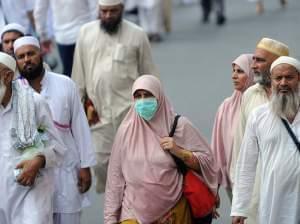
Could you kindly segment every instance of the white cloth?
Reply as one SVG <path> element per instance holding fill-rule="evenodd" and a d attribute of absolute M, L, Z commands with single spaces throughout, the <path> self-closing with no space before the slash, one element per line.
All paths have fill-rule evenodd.
<path fill-rule="evenodd" d="M 2 40 L 2 38 L 4 33 L 8 32 L 9 31 L 17 31 L 24 35 L 26 34 L 26 32 L 25 27 L 24 27 L 21 25 L 17 23 L 11 23 L 6 25 L 1 29 L 1 33 L 0 36 Z"/>
<path fill-rule="evenodd" d="M 1 4 L 3 12 L 5 18 L 7 23 L 17 23 L 25 27 L 26 29 L 26 33 L 31 33 L 32 31 L 32 26 L 30 22 L 29 18 L 27 14 L 28 12 L 33 11 L 34 3 L 35 0 L 1 0 Z"/>
<path fill-rule="evenodd" d="M 15 40 L 13 45 L 14 51 L 15 54 L 16 52 L 19 48 L 24 46 L 25 45 L 31 45 L 36 47 L 40 49 L 40 45 L 38 40 L 36 40 L 38 39 L 32 36 L 23 36 L 25 37 L 21 37 Z"/>
<path fill-rule="evenodd" d="M 78 213 L 69 213 L 71 214 L 63 213 L 55 213 L 54 216 L 54 222 L 52 223 L 57 224 L 80 224 L 80 220 L 81 212 L 76 212 Z"/>
<path fill-rule="evenodd" d="M 46 71 L 42 81 L 41 82 L 42 87 L 41 94 L 46 100 L 48 103 L 52 112 L 54 123 L 66 147 L 66 153 L 61 167 L 55 170 L 55 182 L 56 184 L 54 202 L 54 213 L 72 213 L 81 211 L 82 208 L 90 205 L 87 193 L 83 194 L 79 193 L 77 184 L 78 182 L 78 172 L 80 168 L 85 168 L 90 167 L 96 164 L 94 152 L 92 148 L 90 131 L 84 111 L 80 99 L 76 85 L 71 79 L 66 76 Z"/>
<path fill-rule="evenodd" d="M 14 72 L 16 71 L 16 63 L 15 59 L 11 56 L 5 53 L 1 52 L 0 53 L 0 63 L 4 65 Z"/>
<path fill-rule="evenodd" d="M 0 190 L 0 216 L 1 224 L 31 224 L 35 223 L 52 224 L 52 208 L 52 198 L 54 189 L 53 178 L 53 167 L 58 166 L 63 156 L 64 150 L 60 142 L 57 131 L 53 124 L 50 110 L 47 104 L 41 96 L 35 93 L 34 94 L 34 101 L 37 126 L 40 127 L 46 127 L 45 131 L 48 135 L 49 139 L 42 154 L 46 157 L 46 164 L 45 168 L 40 170 L 40 176 L 37 178 L 33 187 L 25 187 L 20 185 L 15 181 L 13 171 L 21 156 L 20 152 L 12 149 L 12 144 L 11 129 L 13 124 L 14 110 L 12 103 L 12 99 L 5 108 L 0 104 L 0 122 L 1 126 L 0 139 Z"/>
<path fill-rule="evenodd" d="M 134 81 L 142 74 L 151 74 L 156 75 L 158 74 L 155 68 L 152 58 L 150 45 L 146 34 L 141 28 L 134 24 L 125 20 L 124 19 L 117 34 L 112 36 L 106 33 L 101 29 L 99 19 L 83 26 L 76 44 L 73 67 L 72 78 L 79 87 L 80 95 L 83 102 L 86 96 L 92 101 L 100 118 L 100 122 L 91 127 L 95 149 L 98 155 L 96 171 L 97 181 L 102 178 L 100 188 L 97 187 L 97 191 L 104 191 L 107 167 L 112 145 L 116 131 L 127 112 L 131 104 L 131 88 Z"/>
<path fill-rule="evenodd" d="M 49 39 L 49 36 L 47 32 L 47 13 L 50 6 L 52 12 L 53 26 L 55 39 L 59 44 L 70 45 L 75 43 L 80 29 L 82 25 L 93 20 L 97 18 L 98 4 L 98 0 L 36 0 L 34 11 L 34 16 L 36 24 L 36 29 L 38 34 L 42 40 Z"/>
<path fill-rule="evenodd" d="M 149 34 L 160 34 L 163 30 L 163 3 L 159 1 L 151 6 L 152 7 L 144 6 L 139 6 L 139 18 L 141 27 Z M 142 2 L 144 1 L 139 1 Z"/>
<path fill-rule="evenodd" d="M 124 3 L 123 2 L 122 0 L 98 0 L 99 5 L 106 6 L 112 6 L 120 4 Z"/>
<path fill-rule="evenodd" d="M 277 65 L 284 64 L 288 64 L 294 67 L 295 67 L 295 68 L 300 74 L 300 63 L 297 59 L 290 57 L 286 56 L 282 56 L 278 58 L 271 64 L 270 73 L 272 73 L 272 71 Z"/>
<path fill-rule="evenodd" d="M 247 121 L 250 114 L 255 108 L 269 101 L 267 94 L 264 88 L 259 84 L 255 84 L 247 89 L 243 95 L 241 105 L 240 118 L 238 122 L 236 131 L 234 137 L 233 145 L 232 158 L 230 169 L 230 174 L 231 180 L 235 181 L 236 169 L 236 165 L 239 155 L 240 149 L 242 142 Z M 248 218 L 246 221 L 247 224 L 257 224 L 257 216 L 259 196 L 260 176 L 260 163 L 258 162 L 257 172 L 256 177 L 252 198 L 251 204 L 249 208 L 248 214 Z M 233 189 L 235 184 L 233 182 Z"/>
<path fill-rule="evenodd" d="M 259 212 L 259 218 L 257 224 L 281 224 L 285 223 L 294 224 L 300 224 L 300 153 L 295 144 L 282 123 L 279 117 L 273 114 L 270 109 L 270 103 L 259 107 L 253 111 L 248 120 L 237 166 L 237 176 L 236 174 L 231 216 L 247 216 L 247 208 L 251 199 L 251 194 L 253 187 L 258 158 L 260 158 L 261 164 L 260 178 L 261 182 L 260 189 Z M 298 112 L 294 121 L 290 126 L 299 140 L 300 138 L 300 113 Z"/>

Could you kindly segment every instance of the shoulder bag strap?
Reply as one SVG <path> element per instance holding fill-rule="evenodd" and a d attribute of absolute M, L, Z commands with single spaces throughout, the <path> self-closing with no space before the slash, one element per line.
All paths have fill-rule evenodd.
<path fill-rule="evenodd" d="M 285 119 L 281 118 L 281 122 L 282 121 L 290 136 L 293 140 L 299 151 L 300 153 L 300 144 L 297 138 L 294 133 L 290 127 L 288 123 Z"/>
<path fill-rule="evenodd" d="M 185 174 L 187 172 L 187 168 L 183 161 L 172 154 L 170 152 L 170 154 L 174 160 L 177 166 L 178 171 L 183 174 Z M 181 115 L 176 115 L 174 119 L 173 124 L 171 130 L 169 134 L 169 137 L 173 137 L 176 130 L 176 129 L 178 122 L 179 119 Z"/>

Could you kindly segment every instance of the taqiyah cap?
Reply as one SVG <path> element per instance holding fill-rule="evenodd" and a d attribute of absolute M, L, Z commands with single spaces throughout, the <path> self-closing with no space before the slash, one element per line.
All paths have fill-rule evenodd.
<path fill-rule="evenodd" d="M 16 63 L 15 59 L 11 56 L 5 53 L 1 52 L 0 53 L 0 63 L 4 65 L 14 72 L 16 71 Z"/>
<path fill-rule="evenodd" d="M 288 64 L 296 68 L 296 69 L 300 74 L 300 63 L 297 59 L 290 57 L 286 56 L 282 56 L 280 57 L 273 62 L 270 69 L 270 72 L 272 72 L 272 71 L 277 65 L 284 64 Z"/>
<path fill-rule="evenodd" d="M 38 39 L 32 36 L 23 36 L 25 37 L 18 38 L 14 43 L 14 54 L 17 50 L 17 49 L 21 47 L 26 45 L 30 45 L 34 46 L 38 48 L 40 48 L 40 45 Z"/>
<path fill-rule="evenodd" d="M 256 47 L 260 49 L 263 49 L 274 54 L 278 56 L 288 56 L 289 54 L 289 49 L 287 45 L 279 41 L 273 39 L 267 38 L 262 38 L 258 43 Z"/>
<path fill-rule="evenodd" d="M 100 0 L 98 1 L 99 5 L 106 6 L 111 6 L 118 5 L 123 3 L 123 0 Z"/>

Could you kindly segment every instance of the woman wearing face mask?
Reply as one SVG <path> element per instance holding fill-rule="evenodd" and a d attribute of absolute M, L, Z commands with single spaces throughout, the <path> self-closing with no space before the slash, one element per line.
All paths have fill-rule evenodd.
<path fill-rule="evenodd" d="M 125 224 L 157 224 L 161 223 L 188 224 L 192 222 L 188 205 L 186 200 L 182 195 L 182 185 L 183 179 L 182 175 L 178 172 L 177 167 L 170 153 L 183 161 L 185 165 L 192 169 L 200 176 L 213 192 L 216 192 L 217 185 L 216 178 L 216 170 L 211 151 L 209 146 L 189 120 L 184 117 L 180 117 L 175 133 L 173 137 L 168 137 L 176 115 L 171 105 L 164 94 L 159 80 L 155 77 L 151 75 L 143 75 L 136 80 L 132 88 L 132 92 L 134 103 L 121 125 L 115 139 L 109 164 L 107 184 L 106 187 L 104 216 L 105 224 L 120 223 Z"/>
<path fill-rule="evenodd" d="M 232 78 L 234 87 L 234 91 L 231 97 L 226 98 L 220 106 L 216 114 L 214 126 L 212 134 L 212 141 L 211 145 L 216 163 L 217 163 L 219 168 L 218 173 L 218 180 L 219 186 L 223 186 L 226 190 L 230 199 L 232 199 L 232 181 L 230 178 L 230 167 L 232 160 L 233 137 L 235 133 L 236 124 L 239 119 L 241 99 L 243 94 L 245 90 L 253 84 L 253 80 L 254 76 L 253 72 L 251 68 L 253 54 L 242 54 L 232 62 Z"/>

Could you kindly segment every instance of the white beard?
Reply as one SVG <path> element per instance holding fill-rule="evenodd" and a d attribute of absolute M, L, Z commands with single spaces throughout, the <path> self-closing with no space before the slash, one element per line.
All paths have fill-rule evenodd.
<path fill-rule="evenodd" d="M 0 105 L 2 101 L 6 91 L 6 86 L 2 83 L 4 82 L 0 81 Z"/>
<path fill-rule="evenodd" d="M 277 91 L 273 88 L 272 87 L 271 107 L 273 112 L 280 117 L 293 118 L 295 117 L 299 109 L 300 102 L 299 89 L 299 88 L 295 91 L 287 93 L 289 94 L 285 94 L 277 93 Z"/>

